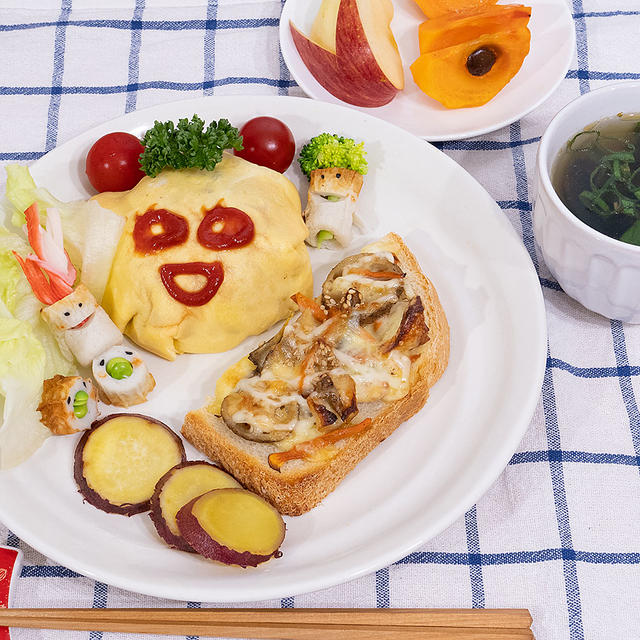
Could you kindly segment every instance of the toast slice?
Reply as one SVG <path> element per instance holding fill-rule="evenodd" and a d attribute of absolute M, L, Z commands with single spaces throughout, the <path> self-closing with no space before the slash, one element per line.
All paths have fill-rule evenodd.
<path fill-rule="evenodd" d="M 261 442 L 248 440 L 229 428 L 220 415 L 220 398 L 206 407 L 187 413 L 181 432 L 188 441 L 212 460 L 218 463 L 248 488 L 256 492 L 272 503 L 282 514 L 294 516 L 307 512 L 327 496 L 362 459 L 404 422 L 424 406 L 431 388 L 442 375 L 448 363 L 449 351 L 449 327 L 435 288 L 421 270 L 417 261 L 398 235 L 392 233 L 362 249 L 363 253 L 389 256 L 403 273 L 403 284 L 415 301 L 416 296 L 422 304 L 424 321 L 429 330 L 420 344 L 414 341 L 405 359 L 410 362 L 408 370 L 404 369 L 402 390 L 391 400 L 356 396 L 358 415 L 346 417 L 343 427 L 362 422 L 364 428 L 358 433 L 335 441 L 335 435 L 342 433 L 333 423 L 334 442 L 304 457 L 287 461 L 276 470 L 269 457 L 302 443 L 297 449 L 303 449 L 319 433 L 333 433 L 325 427 L 277 442 Z M 231 369 L 220 380 L 217 391 L 226 384 L 226 393 L 232 390 L 237 377 Z M 375 348 L 392 355 L 402 331 L 398 329 L 395 338 Z M 245 358 L 235 369 L 251 376 L 253 365 Z M 326 309 L 324 293 L 319 300 Z"/>

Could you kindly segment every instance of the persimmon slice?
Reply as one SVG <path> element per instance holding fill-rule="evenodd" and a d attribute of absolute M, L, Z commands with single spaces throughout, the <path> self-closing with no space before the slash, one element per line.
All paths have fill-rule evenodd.
<path fill-rule="evenodd" d="M 419 45 L 421 54 L 457 45 L 480 37 L 484 35 L 504 31 L 512 31 L 526 27 L 531 15 L 531 8 L 521 5 L 498 5 L 481 9 L 477 9 L 461 15 L 445 15 L 425 21 L 419 26 Z"/>
<path fill-rule="evenodd" d="M 487 7 L 496 4 L 497 0 L 414 0 L 423 12 L 429 18 L 436 18 L 447 14 L 464 13 L 470 11 Z"/>
<path fill-rule="evenodd" d="M 277 510 L 259 496 L 244 489 L 227 488 L 214 490 L 192 500 L 178 511 L 177 520 L 180 533 L 189 544 L 200 554 L 207 558 L 223 563 L 244 566 L 256 566 L 279 554 L 279 548 L 285 537 L 285 524 Z"/>
<path fill-rule="evenodd" d="M 529 51 L 530 43 L 530 31 L 526 28 L 484 35 L 473 40 L 457 45 L 422 54 L 410 67 L 416 83 L 423 92 L 448 108 L 473 107 L 483 105 L 496 96 L 517 73 Z M 467 67 L 468 56 L 481 49 L 491 49 L 495 54 L 495 62 L 487 73 L 480 75 L 472 75 Z"/>
<path fill-rule="evenodd" d="M 116 513 L 129 516 L 149 510 L 151 498 L 158 480 L 171 468 L 185 460 L 185 451 L 181 440 L 168 426 L 157 420 L 142 415 L 121 413 L 108 416 L 96 422 L 89 431 L 85 431 L 76 448 L 74 459 L 74 476 L 79 489 L 86 501 L 105 512 Z"/>
<path fill-rule="evenodd" d="M 182 507 L 193 499 L 213 489 L 232 488 L 242 487 L 233 477 L 211 463 L 203 461 L 189 461 L 178 464 L 167 472 L 158 482 L 151 500 L 151 507 L 150 516 L 160 537 L 170 546 L 184 551 L 193 552 L 191 547 L 180 534 L 176 518 L 176 514 Z"/>

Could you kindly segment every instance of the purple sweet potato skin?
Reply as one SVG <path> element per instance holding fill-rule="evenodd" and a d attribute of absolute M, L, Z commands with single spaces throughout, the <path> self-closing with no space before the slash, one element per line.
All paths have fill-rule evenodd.
<path fill-rule="evenodd" d="M 97 508 L 108 513 L 130 516 L 149 511 L 150 507 L 150 500 L 135 504 L 114 505 L 89 486 L 84 476 L 84 468 L 83 451 L 88 440 L 98 427 L 112 419 L 123 416 L 140 418 L 160 425 L 172 434 L 184 461 L 186 457 L 184 446 L 179 436 L 165 424 L 158 420 L 141 414 L 123 413 L 116 413 L 95 421 L 89 430 L 84 431 L 76 446 L 74 454 L 74 477 L 80 493 L 87 502 Z"/>
<path fill-rule="evenodd" d="M 187 552 L 196 553 L 194 549 L 189 545 L 183 537 L 177 536 L 172 532 L 163 516 L 160 504 L 160 499 L 163 487 L 173 475 L 177 471 L 186 467 L 200 465 L 206 465 L 219 468 L 208 462 L 200 460 L 196 461 L 186 461 L 180 463 L 168 471 L 158 482 L 150 503 L 150 511 L 149 515 L 159 535 L 170 547 Z"/>
<path fill-rule="evenodd" d="M 163 516 L 160 504 L 160 498 L 163 487 L 177 469 L 194 463 L 190 462 L 184 462 L 169 470 L 158 482 L 150 502 L 150 510 L 149 515 L 154 525 L 159 536 L 171 547 L 186 552 L 195 553 L 195 550 L 181 537 L 176 536 L 170 529 Z"/>
<path fill-rule="evenodd" d="M 191 511 L 193 504 L 203 496 L 195 498 L 181 508 L 177 513 L 176 520 L 181 534 L 196 552 L 206 558 L 228 565 L 238 565 L 244 568 L 257 566 L 273 557 L 280 557 L 281 553 L 277 549 L 272 555 L 257 555 L 250 552 L 239 552 L 220 544 L 208 535 Z"/>

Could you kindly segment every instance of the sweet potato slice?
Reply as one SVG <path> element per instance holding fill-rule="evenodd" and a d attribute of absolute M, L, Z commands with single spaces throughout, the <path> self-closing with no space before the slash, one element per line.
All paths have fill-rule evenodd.
<path fill-rule="evenodd" d="M 207 558 L 226 564 L 255 567 L 275 556 L 280 557 L 279 548 L 285 537 L 285 524 L 277 510 L 259 496 L 247 490 L 230 488 L 214 490 L 192 500 L 178 511 L 177 522 L 180 533 L 187 542 L 200 554 Z"/>
<path fill-rule="evenodd" d="M 193 548 L 188 544 L 180 534 L 176 520 L 176 514 L 185 504 L 211 490 L 226 488 L 241 488 L 240 484 L 230 475 L 218 467 L 208 462 L 202 461 L 189 461 L 178 464 L 167 472 L 158 482 L 151 500 L 151 506 L 150 517 L 153 522 L 160 537 L 172 547 L 189 552 L 194 552 Z"/>
<path fill-rule="evenodd" d="M 181 440 L 168 426 L 157 420 L 138 414 L 119 413 L 108 416 L 96 422 L 89 431 L 85 431 L 76 448 L 74 456 L 74 476 L 80 492 L 88 503 L 106 512 L 130 516 L 150 509 L 150 500 L 158 481 L 168 470 L 186 459 L 184 447 Z"/>

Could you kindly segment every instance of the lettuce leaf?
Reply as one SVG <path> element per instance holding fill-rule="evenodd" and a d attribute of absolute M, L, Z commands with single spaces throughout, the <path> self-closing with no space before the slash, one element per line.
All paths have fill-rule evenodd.
<path fill-rule="evenodd" d="M 2 423 L 0 427 L 0 469 L 4 469 L 21 463 L 37 450 L 51 433 L 41 422 L 37 408 L 40 399 L 44 377 L 46 354 L 41 344 L 35 337 L 28 323 L 11 317 L 3 304 L 0 308 L 0 394 L 4 397 Z"/>
<path fill-rule="evenodd" d="M 41 344 L 46 353 L 45 378 L 58 374 L 63 375 L 75 375 L 76 367 L 72 361 L 64 357 L 52 332 L 41 316 L 42 303 L 35 297 L 26 278 L 12 253 L 13 250 L 23 256 L 27 255 L 31 251 L 28 243 L 17 235 L 9 232 L 4 228 L 0 226 L 0 300 L 4 305 L 11 316 L 28 323 L 35 337 Z"/>
<path fill-rule="evenodd" d="M 25 222 L 24 211 L 35 201 L 43 213 L 49 207 L 57 206 L 59 203 L 49 192 L 43 189 L 38 189 L 28 169 L 25 165 L 19 165 L 15 164 L 6 166 L 7 177 L 6 188 L 6 196 L 9 202 L 13 207 L 12 211 L 11 222 L 15 227 L 21 227 Z"/>
<path fill-rule="evenodd" d="M 2 419 L 0 423 L 0 470 L 18 464 L 30 456 L 51 433 L 40 421 L 40 416 L 37 410 L 44 380 L 57 374 L 72 375 L 76 373 L 74 363 L 64 357 L 53 334 L 40 316 L 42 305 L 34 295 L 12 252 L 24 255 L 30 252 L 30 247 L 22 238 L 0 227 L 0 406 L 2 410 Z"/>

